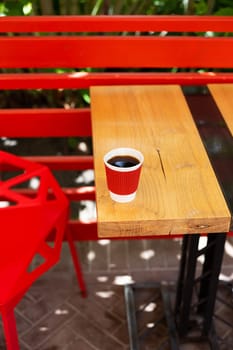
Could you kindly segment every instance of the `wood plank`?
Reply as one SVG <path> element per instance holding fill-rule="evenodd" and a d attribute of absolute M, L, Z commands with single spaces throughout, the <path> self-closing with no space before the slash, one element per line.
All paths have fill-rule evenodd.
<path fill-rule="evenodd" d="M 210 91 L 213 96 L 216 103 L 232 135 L 233 135 L 233 84 L 209 84 L 208 87 Z"/>
<path fill-rule="evenodd" d="M 224 232 L 228 232 L 230 224 L 230 214 L 219 186 L 183 95 L 179 86 L 164 86 L 131 86 L 91 87 L 91 102 L 95 174 L 97 203 L 98 231 L 99 237 L 142 236 L 168 234 Z M 145 160 L 136 199 L 132 203 L 123 204 L 115 203 L 110 199 L 106 185 L 103 157 L 106 152 L 113 148 L 122 146 L 138 148 L 144 154 Z"/>

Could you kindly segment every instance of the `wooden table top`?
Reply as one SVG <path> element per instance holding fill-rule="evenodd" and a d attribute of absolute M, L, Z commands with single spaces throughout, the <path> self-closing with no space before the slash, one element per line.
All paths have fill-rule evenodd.
<path fill-rule="evenodd" d="M 210 91 L 213 96 L 216 103 L 222 115 L 225 120 L 228 127 L 231 132 L 232 136 L 233 134 L 233 84 L 209 84 L 208 87 Z"/>
<path fill-rule="evenodd" d="M 99 237 L 116 237 L 169 235 L 191 233 L 228 232 L 231 216 L 193 120 L 180 87 L 176 86 L 107 86 L 91 88 L 91 102 L 96 193 L 98 230 Z M 117 147 L 134 147 L 143 153 L 145 158 L 136 199 L 129 203 L 117 203 L 111 200 L 107 189 L 103 157 L 106 152 Z"/>

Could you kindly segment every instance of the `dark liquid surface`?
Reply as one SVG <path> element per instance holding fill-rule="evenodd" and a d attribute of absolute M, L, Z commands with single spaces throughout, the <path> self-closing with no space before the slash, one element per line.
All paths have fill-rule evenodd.
<path fill-rule="evenodd" d="M 138 164 L 139 164 L 139 160 L 136 158 L 131 156 L 125 155 L 121 155 L 123 156 L 115 156 L 111 158 L 107 161 L 110 165 L 117 167 L 126 168 L 134 166 Z"/>

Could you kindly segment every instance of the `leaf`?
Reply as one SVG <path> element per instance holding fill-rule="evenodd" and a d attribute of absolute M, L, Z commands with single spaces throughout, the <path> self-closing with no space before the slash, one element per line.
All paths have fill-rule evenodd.
<path fill-rule="evenodd" d="M 233 16 L 233 8 L 231 7 L 224 7 L 226 8 L 222 8 L 215 12 L 214 14 L 218 16 Z"/>

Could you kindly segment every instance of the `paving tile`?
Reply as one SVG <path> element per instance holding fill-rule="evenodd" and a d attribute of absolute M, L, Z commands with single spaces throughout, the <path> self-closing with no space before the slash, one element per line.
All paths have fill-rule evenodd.
<path fill-rule="evenodd" d="M 120 271 L 124 270 L 127 271 L 128 269 L 128 262 L 127 245 L 127 241 L 125 240 L 119 240 L 112 242 L 111 243 L 111 249 L 110 254 L 109 269 L 114 271 L 115 270 Z M 119 253 L 120 251 L 120 255 Z"/>
<path fill-rule="evenodd" d="M 77 349 L 84 350 L 97 350 L 97 348 L 92 346 L 87 340 L 83 339 L 79 337 L 78 337 L 70 344 L 64 348 L 60 348 L 62 350 L 79 350 Z M 52 348 L 50 349 L 43 349 L 46 350 L 53 350 Z M 59 349 L 59 348 L 56 348 L 56 350 Z"/>
<path fill-rule="evenodd" d="M 74 317 L 75 313 L 74 309 L 67 304 L 63 304 L 58 308 L 47 314 L 41 319 L 36 323 L 34 325 L 28 332 L 21 337 L 24 342 L 33 349 L 36 349 L 40 346 L 47 341 L 58 328 L 62 328 L 68 320 Z"/>
<path fill-rule="evenodd" d="M 17 309 L 15 312 L 15 316 L 17 328 L 18 333 L 21 334 L 25 332 L 29 329 L 31 328 L 32 324 L 32 322 L 27 320 L 27 319 L 17 312 Z"/>
<path fill-rule="evenodd" d="M 123 293 L 122 294 L 122 298 L 119 299 L 118 302 L 114 303 L 111 307 L 111 311 L 115 314 L 116 314 L 118 318 L 125 320 L 126 318 L 126 314 L 125 301 Z"/>
<path fill-rule="evenodd" d="M 128 326 L 126 318 L 125 320 L 121 325 L 121 326 L 114 331 L 114 336 L 115 338 L 120 340 L 125 346 L 128 346 L 129 344 L 129 339 Z"/>
<path fill-rule="evenodd" d="M 105 245 L 104 245 L 99 241 L 92 241 L 94 242 L 90 242 L 90 249 L 87 254 L 89 255 L 87 257 L 90 263 L 90 270 L 93 271 L 99 271 L 108 270 L 109 262 L 109 251 L 110 247 L 109 244 Z"/>
<path fill-rule="evenodd" d="M 147 240 L 145 246 L 144 254 L 142 255 L 147 259 L 149 267 L 150 268 L 157 269 L 164 268 L 166 265 L 166 251 L 164 248 L 165 244 L 165 240 L 163 239 L 155 239 L 151 240 Z"/>
<path fill-rule="evenodd" d="M 180 239 L 165 239 L 163 242 L 163 250 L 165 251 L 166 263 L 165 267 L 167 268 L 172 267 L 178 269 L 179 269 L 180 261 L 181 249 L 181 245 L 182 243 Z"/>
<path fill-rule="evenodd" d="M 20 303 L 17 309 L 18 310 L 17 315 L 18 319 L 19 318 L 21 314 L 23 316 L 32 323 L 35 322 L 36 322 L 40 319 L 46 314 L 52 310 L 52 306 L 44 299 L 42 299 L 35 303 L 36 302 L 32 302 L 26 301 L 28 302 L 23 301 L 22 304 Z"/>
<path fill-rule="evenodd" d="M 73 297 L 68 300 L 69 304 L 70 304 L 81 314 L 86 318 L 92 320 L 92 323 L 110 333 L 114 331 L 114 329 L 119 327 L 122 322 L 122 320 L 115 315 L 114 312 L 110 311 L 110 310 L 103 307 L 100 303 L 96 303 L 94 299 L 93 300 L 91 296 L 88 298 L 82 299 L 77 297 Z M 101 298 L 104 299 L 106 298 Z"/>
<path fill-rule="evenodd" d="M 131 240 L 127 242 L 128 246 L 128 265 L 130 270 L 133 271 L 133 270 L 146 269 L 148 268 L 148 264 L 147 260 L 143 259 L 142 256 L 143 252 L 145 251 L 146 241 L 144 240 Z"/>
<path fill-rule="evenodd" d="M 199 342 L 195 343 L 190 343 L 180 344 L 180 350 L 210 350 L 210 345 L 207 343 L 202 342 L 204 343 L 202 343 Z"/>
<path fill-rule="evenodd" d="M 123 290 L 122 286 L 116 286 L 112 284 L 107 284 L 109 285 L 104 286 L 100 284 L 95 284 L 97 285 L 91 285 L 90 288 L 90 292 L 88 298 L 91 302 L 93 301 L 98 304 L 103 308 L 109 310 L 114 310 L 115 305 L 117 305 L 124 300 Z"/>
<path fill-rule="evenodd" d="M 89 253 L 91 249 L 90 250 L 91 242 L 89 241 L 83 241 L 81 242 L 75 243 L 77 251 L 79 257 L 80 263 L 82 267 L 83 272 L 87 272 L 90 271 L 90 262 L 88 259 L 88 253 Z"/>
<path fill-rule="evenodd" d="M 82 299 L 73 269 L 72 261 L 67 243 L 64 244 L 60 263 L 36 281 L 18 305 L 16 309 L 16 319 L 22 350 L 119 350 L 129 350 L 129 342 L 124 295 L 124 284 L 129 282 L 144 283 L 152 281 L 167 283 L 171 286 L 171 300 L 174 304 L 175 292 L 175 284 L 178 276 L 179 264 L 180 240 L 152 240 L 128 241 L 115 241 L 105 242 L 103 246 L 97 242 L 79 242 L 77 246 L 88 290 L 88 298 Z M 215 310 L 217 316 L 225 319 L 229 324 L 233 324 L 232 309 L 223 304 L 222 300 L 227 301 L 233 306 L 232 289 L 219 285 L 218 295 L 223 300 L 217 299 Z M 233 342 L 233 330 L 216 317 L 215 325 L 218 336 L 223 339 L 219 350 L 229 350 Z M 224 256 L 222 271 L 230 281 L 233 275 L 233 259 L 231 255 L 231 248 L 233 244 L 233 237 L 230 237 Z M 155 344 L 160 344 L 166 338 L 155 332 L 151 332 L 139 350 L 156 350 Z M 145 331 L 146 325 L 153 322 L 154 316 L 153 312 L 142 312 L 139 322 L 139 331 Z M 209 350 L 209 346 L 205 343 L 192 343 L 180 343 L 180 350 Z M 0 322 L 0 350 L 6 350 L 2 332 L 2 327 Z M 147 296 L 142 294 L 137 300 L 138 304 L 143 304 L 143 298 Z M 157 305 L 157 315 L 162 312 L 162 305 Z M 95 259 L 91 259 L 89 254 L 92 250 L 95 254 Z M 169 344 L 164 343 L 164 350 L 170 350 Z M 201 270 L 202 266 L 201 261 L 198 265 L 198 274 Z"/>
<path fill-rule="evenodd" d="M 178 271 L 175 269 L 171 268 L 167 269 L 163 268 L 164 269 L 149 269 L 151 270 L 133 272 L 132 275 L 133 280 L 136 282 L 160 282 L 162 283 L 163 281 L 172 282 L 177 280 L 178 275 Z"/>
<path fill-rule="evenodd" d="M 45 344 L 38 348 L 38 350 L 50 350 L 57 349 L 55 350 L 62 349 L 60 350 L 67 349 L 72 349 L 73 346 L 80 343 L 80 338 L 70 327 L 66 326 L 61 329 L 59 329 L 52 334 L 50 338 L 46 340 L 46 344 Z M 88 348 L 86 349 L 90 349 L 90 347 Z"/>
<path fill-rule="evenodd" d="M 82 337 L 88 340 L 88 339 L 92 341 L 93 346 L 94 346 L 99 350 L 110 350 L 114 349 L 119 350 L 124 349 L 124 345 L 109 333 L 105 331 L 104 327 L 98 328 L 93 322 L 93 318 L 92 318 L 88 320 L 84 315 L 80 314 L 70 321 L 69 325 L 78 335 L 82 334 Z M 93 315 L 93 317 L 98 317 L 98 315 Z"/>

